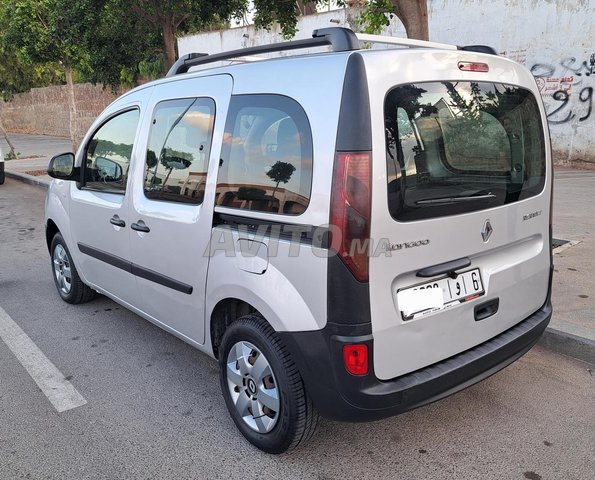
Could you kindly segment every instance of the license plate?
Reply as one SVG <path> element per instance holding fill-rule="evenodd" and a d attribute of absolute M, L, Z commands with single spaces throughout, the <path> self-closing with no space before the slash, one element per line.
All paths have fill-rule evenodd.
<path fill-rule="evenodd" d="M 397 303 L 404 320 L 410 320 L 442 310 L 476 298 L 485 294 L 479 269 L 474 269 L 459 274 L 456 278 L 445 277 L 397 291 Z"/>

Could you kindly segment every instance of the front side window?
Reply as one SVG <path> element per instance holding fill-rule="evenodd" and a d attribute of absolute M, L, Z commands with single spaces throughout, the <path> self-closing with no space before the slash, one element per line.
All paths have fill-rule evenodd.
<path fill-rule="evenodd" d="M 86 158 L 84 169 L 85 187 L 97 190 L 108 191 L 116 193 L 124 193 L 126 189 L 126 184 L 139 117 L 139 111 L 135 109 L 120 114 L 110 119 L 97 130 L 87 145 Z"/>
<path fill-rule="evenodd" d="M 215 110 L 214 100 L 206 98 L 195 98 L 166 101 L 158 104 L 154 112 L 146 159 L 144 192 L 148 198 L 160 200 L 194 204 L 202 204 L 204 196 L 213 130 Z"/>
<path fill-rule="evenodd" d="M 393 218 L 402 222 L 475 211 L 507 204 L 537 195 L 543 190 L 545 177 L 545 145 L 541 118 L 535 98 L 528 90 L 508 85 L 472 82 L 435 82 L 400 86 L 390 90 L 385 101 L 385 122 L 389 209 Z"/>
<path fill-rule="evenodd" d="M 305 211 L 309 203 L 312 178 L 312 141 L 309 123 L 305 113 L 298 103 L 287 97 L 275 95 L 249 95 L 233 97 L 226 125 L 216 196 L 216 205 L 240 209 L 290 215 L 299 215 Z"/>

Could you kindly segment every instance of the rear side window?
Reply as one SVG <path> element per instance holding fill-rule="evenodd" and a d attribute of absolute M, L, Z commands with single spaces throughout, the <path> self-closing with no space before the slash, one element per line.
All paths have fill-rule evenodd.
<path fill-rule="evenodd" d="M 201 98 L 193 98 L 167 101 L 159 103 L 154 111 L 145 166 L 145 178 L 144 193 L 149 198 L 159 200 L 195 204 L 201 204 L 204 198 L 209 155 L 214 124 L 215 106 L 213 99 Z"/>
<path fill-rule="evenodd" d="M 312 141 L 309 123 L 305 113 L 298 103 L 287 97 L 275 95 L 248 95 L 232 97 L 223 143 L 221 163 L 216 194 L 216 205 L 240 209 L 290 215 L 299 215 L 306 210 L 310 197 L 312 177 Z"/>
<path fill-rule="evenodd" d="M 468 82 L 437 82 L 399 86 L 390 91 L 384 100 L 389 210 L 394 219 L 401 221 L 410 221 L 475 211 L 507 204 L 537 195 L 543 190 L 545 177 L 545 146 L 541 118 L 535 98 L 529 91 L 518 87 L 499 84 Z"/>

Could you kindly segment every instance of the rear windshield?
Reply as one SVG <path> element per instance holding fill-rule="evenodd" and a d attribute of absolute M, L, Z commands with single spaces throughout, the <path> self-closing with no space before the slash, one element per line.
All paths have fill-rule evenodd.
<path fill-rule="evenodd" d="M 537 195 L 543 190 L 545 177 L 545 153 L 544 136 L 538 107 L 534 96 L 527 90 L 518 87 L 500 84 L 469 82 L 435 82 L 398 86 L 388 93 L 384 105 L 385 120 L 388 184 L 388 204 L 391 215 L 398 221 L 410 221 L 470 212 L 504 205 Z"/>

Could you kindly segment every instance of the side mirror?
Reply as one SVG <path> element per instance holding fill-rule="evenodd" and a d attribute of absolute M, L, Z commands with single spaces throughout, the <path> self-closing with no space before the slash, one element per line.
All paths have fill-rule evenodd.
<path fill-rule="evenodd" d="M 102 157 L 97 157 L 95 160 L 95 166 L 96 174 L 98 178 L 105 182 L 118 182 L 122 181 L 123 171 L 121 166 L 117 163 L 109 159 Z"/>
<path fill-rule="evenodd" d="M 75 160 L 74 154 L 69 152 L 57 155 L 50 160 L 47 171 L 49 176 L 53 178 L 65 180 L 80 180 L 80 168 L 74 166 Z"/>

